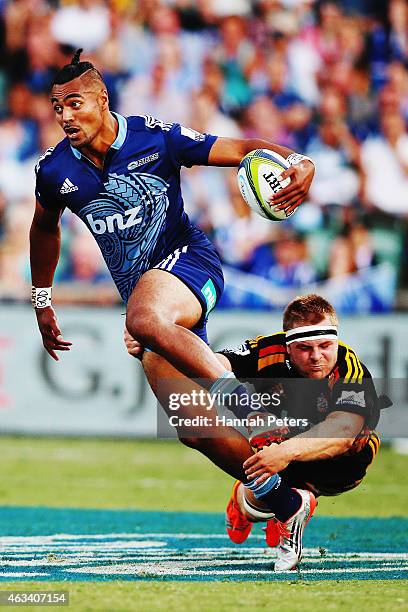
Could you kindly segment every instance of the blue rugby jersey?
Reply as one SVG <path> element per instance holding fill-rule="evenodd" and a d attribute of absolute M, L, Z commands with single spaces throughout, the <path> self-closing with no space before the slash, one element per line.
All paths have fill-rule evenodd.
<path fill-rule="evenodd" d="M 217 137 L 197 132 L 178 124 L 164 123 L 150 116 L 135 116 L 126 118 L 114 113 L 119 125 L 117 137 L 107 153 L 103 170 L 99 169 L 78 150 L 71 147 L 67 137 L 54 148 L 47 150 L 36 165 L 36 198 L 45 209 L 58 210 L 67 207 L 84 221 L 96 239 L 109 270 L 122 298 L 126 302 L 141 275 L 159 262 L 178 247 L 188 244 L 211 245 L 206 236 L 191 223 L 184 209 L 180 186 L 180 166 L 207 165 L 210 150 Z"/>

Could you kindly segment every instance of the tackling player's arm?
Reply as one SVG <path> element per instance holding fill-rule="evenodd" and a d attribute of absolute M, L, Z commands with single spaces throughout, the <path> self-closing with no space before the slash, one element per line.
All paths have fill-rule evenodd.
<path fill-rule="evenodd" d="M 344 453 L 350 449 L 356 437 L 361 431 L 364 425 L 365 419 L 362 415 L 341 411 L 336 411 L 329 414 L 324 421 L 314 426 L 307 431 L 283 442 L 279 445 L 274 444 L 266 448 L 247 460 L 244 464 L 245 471 L 249 478 L 259 478 L 257 482 L 261 483 L 271 475 L 283 470 L 291 461 L 310 461 L 333 458 Z"/>
<path fill-rule="evenodd" d="M 32 283 L 34 288 L 51 288 L 56 267 L 59 259 L 61 238 L 60 221 L 62 210 L 49 210 L 42 207 L 37 200 L 34 215 L 30 231 L 30 259 Z M 54 309 L 50 305 L 43 308 L 35 308 L 37 321 L 45 349 L 55 360 L 59 359 L 55 351 L 68 351 L 72 343 L 64 340 L 58 326 Z"/>
<path fill-rule="evenodd" d="M 294 211 L 305 199 L 308 193 L 315 171 L 315 165 L 310 159 L 300 156 L 293 158 L 294 162 L 281 176 L 283 182 L 286 178 L 290 178 L 290 184 L 273 196 L 273 203 L 277 210 L 281 209 L 285 209 L 287 213 Z M 292 155 L 296 155 L 294 151 L 283 146 L 260 139 L 235 139 L 219 137 L 213 144 L 208 157 L 208 165 L 223 166 L 238 166 L 245 155 L 254 150 L 264 148 L 272 150 L 286 159 Z"/>

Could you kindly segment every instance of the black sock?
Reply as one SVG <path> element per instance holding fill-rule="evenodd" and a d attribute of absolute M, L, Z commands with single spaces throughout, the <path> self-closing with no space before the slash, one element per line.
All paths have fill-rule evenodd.
<path fill-rule="evenodd" d="M 302 497 L 297 491 L 297 490 L 291 487 L 281 478 L 275 487 L 258 499 L 260 499 L 267 504 L 270 509 L 275 515 L 278 520 L 282 522 L 286 522 L 290 518 L 298 511 L 302 503 Z"/>

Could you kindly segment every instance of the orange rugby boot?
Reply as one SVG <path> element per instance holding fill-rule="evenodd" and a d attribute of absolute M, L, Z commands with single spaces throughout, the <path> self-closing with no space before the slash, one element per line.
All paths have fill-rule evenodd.
<path fill-rule="evenodd" d="M 229 538 L 236 544 L 242 544 L 248 537 L 252 528 L 253 523 L 249 521 L 245 515 L 241 511 L 237 499 L 237 495 L 238 489 L 241 484 L 240 481 L 236 481 L 234 484 L 230 500 L 227 507 L 226 514 L 226 528 Z"/>
<path fill-rule="evenodd" d="M 268 546 L 273 548 L 278 546 L 280 542 L 281 532 L 280 526 L 278 521 L 274 518 L 267 521 L 267 525 L 262 529 L 265 531 L 265 535 L 266 543 Z"/>

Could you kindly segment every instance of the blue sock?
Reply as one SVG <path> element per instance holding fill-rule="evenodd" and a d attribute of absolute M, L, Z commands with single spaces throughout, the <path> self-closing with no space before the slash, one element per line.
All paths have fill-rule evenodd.
<path fill-rule="evenodd" d="M 223 375 L 217 380 L 213 384 L 210 389 L 210 394 L 219 396 L 221 404 L 232 411 L 237 418 L 242 419 L 247 418 L 250 413 L 254 411 L 251 405 L 251 392 L 237 379 L 231 371 L 225 371 Z"/>
<path fill-rule="evenodd" d="M 253 494 L 257 499 L 262 500 L 275 515 L 280 522 L 285 522 L 298 511 L 302 503 L 302 499 L 299 493 L 291 487 L 277 474 L 275 474 L 267 479 L 263 484 L 257 485 L 252 481 L 244 485 L 247 489 L 251 490 Z"/>

